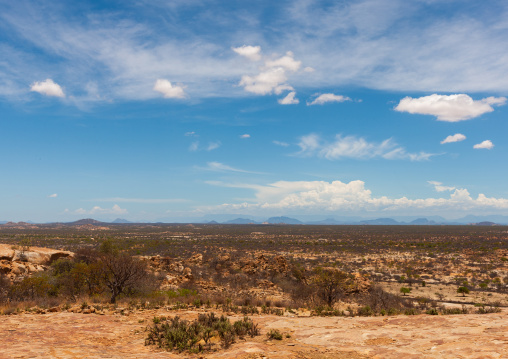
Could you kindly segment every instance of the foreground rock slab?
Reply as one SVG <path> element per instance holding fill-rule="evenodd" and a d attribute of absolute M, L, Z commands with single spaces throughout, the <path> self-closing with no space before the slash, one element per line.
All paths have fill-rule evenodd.
<path fill-rule="evenodd" d="M 230 349 L 208 354 L 182 354 L 162 352 L 144 345 L 145 329 L 155 315 L 180 315 L 186 317 L 196 316 L 196 312 L 169 312 L 165 310 L 137 312 L 128 316 L 116 315 L 90 315 L 65 312 L 41 314 L 25 314 L 0 317 L 0 358 L 201 358 L 299 358 L 304 359 L 359 358 L 508 358 L 508 313 L 477 315 L 366 317 L 347 318 L 343 317 L 328 317 L 292 318 L 272 316 L 253 316 L 254 321 L 260 324 L 263 335 L 234 344 Z M 265 333 L 271 329 L 277 329 L 290 335 L 281 341 L 267 339 Z"/>

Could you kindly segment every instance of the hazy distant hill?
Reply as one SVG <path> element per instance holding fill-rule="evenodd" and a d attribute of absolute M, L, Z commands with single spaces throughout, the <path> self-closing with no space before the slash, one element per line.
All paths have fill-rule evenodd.
<path fill-rule="evenodd" d="M 274 224 L 302 224 L 304 223 L 296 219 L 283 216 L 279 216 L 281 217 L 271 217 L 266 220 L 267 223 Z"/>
<path fill-rule="evenodd" d="M 118 218 L 116 219 L 112 222 L 111 223 L 119 224 L 123 224 L 134 223 L 125 219 Z"/>
<path fill-rule="evenodd" d="M 426 218 L 419 218 L 410 222 L 409 224 L 414 225 L 433 225 L 438 224 L 434 221 L 430 221 Z"/>
<path fill-rule="evenodd" d="M 370 220 L 365 220 L 360 222 L 361 224 L 374 225 L 397 225 L 401 224 L 401 223 L 391 218 L 380 218 L 376 219 Z"/>
<path fill-rule="evenodd" d="M 101 225 L 106 223 L 89 218 L 86 219 L 83 219 L 72 222 L 68 222 L 65 224 L 74 225 L 90 225 L 88 224 L 97 225 Z"/>
<path fill-rule="evenodd" d="M 241 218 L 237 218 L 232 220 L 230 220 L 222 223 L 227 224 L 255 224 L 259 223 L 251 219 Z"/>

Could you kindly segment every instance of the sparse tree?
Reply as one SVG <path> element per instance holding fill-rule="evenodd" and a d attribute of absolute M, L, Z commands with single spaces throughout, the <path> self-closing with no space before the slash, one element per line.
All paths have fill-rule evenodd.
<path fill-rule="evenodd" d="M 457 289 L 457 293 L 462 293 L 463 295 L 464 298 L 465 296 L 465 294 L 469 294 L 469 292 L 470 292 L 468 288 L 464 286 L 462 286 Z"/>
<path fill-rule="evenodd" d="M 123 293 L 129 288 L 133 288 L 140 284 L 143 280 L 148 278 L 148 273 L 145 264 L 138 260 L 126 254 L 105 254 L 101 259 L 103 266 L 103 279 L 104 283 L 111 293 L 110 303 L 115 303 L 118 296 Z"/>
<path fill-rule="evenodd" d="M 317 288 L 319 296 L 331 307 L 345 292 L 352 284 L 352 276 L 342 271 L 335 269 L 316 268 L 313 283 Z"/>
<path fill-rule="evenodd" d="M 400 290 L 401 293 L 403 293 L 403 296 L 407 296 L 405 295 L 408 294 L 411 292 L 411 288 L 403 287 L 401 287 Z"/>

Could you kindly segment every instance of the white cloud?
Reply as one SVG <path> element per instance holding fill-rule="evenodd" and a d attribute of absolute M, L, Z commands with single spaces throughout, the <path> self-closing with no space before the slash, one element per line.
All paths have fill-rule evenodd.
<path fill-rule="evenodd" d="M 469 96 L 465 94 L 444 95 L 432 94 L 433 95 L 416 98 L 406 97 L 400 101 L 395 110 L 401 112 L 407 112 L 413 114 L 435 115 L 439 121 L 456 122 L 471 119 L 493 111 L 493 105 L 498 106 L 506 104 L 506 97 L 490 97 L 475 101 Z"/>
<path fill-rule="evenodd" d="M 30 90 L 48 96 L 61 97 L 61 98 L 65 97 L 65 95 L 61 87 L 51 79 L 46 79 L 45 81 L 39 82 L 34 82 L 31 86 Z"/>
<path fill-rule="evenodd" d="M 252 172 L 236 168 L 217 162 L 207 162 L 207 166 L 206 168 L 207 170 L 218 171 L 228 171 L 235 172 L 248 173 L 252 173 Z"/>
<path fill-rule="evenodd" d="M 466 139 L 466 136 L 462 134 L 458 133 L 456 134 L 447 136 L 444 140 L 440 142 L 442 144 L 458 142 L 462 141 Z"/>
<path fill-rule="evenodd" d="M 195 141 L 194 143 L 193 141 L 189 147 L 189 151 L 194 152 L 198 150 L 199 146 L 199 141 Z"/>
<path fill-rule="evenodd" d="M 482 142 L 473 146 L 474 149 L 489 149 L 489 150 L 493 148 L 494 146 L 494 145 L 490 140 L 486 140 Z"/>
<path fill-rule="evenodd" d="M 292 91 L 293 92 L 289 92 L 284 98 L 278 100 L 278 103 L 284 105 L 294 104 L 298 104 L 299 102 L 299 100 L 295 98 L 296 92 Z"/>
<path fill-rule="evenodd" d="M 308 67 L 308 66 L 304 68 L 303 71 L 309 73 L 315 72 L 315 69 L 311 67 Z"/>
<path fill-rule="evenodd" d="M 288 79 L 287 76 L 287 72 L 297 72 L 301 65 L 301 61 L 294 60 L 294 54 L 291 52 L 287 52 L 286 55 L 274 60 L 266 60 L 258 75 L 253 76 L 247 75 L 242 76 L 239 85 L 244 87 L 245 91 L 260 95 L 265 95 L 273 93 L 280 94 L 285 90 L 292 91 L 293 87 L 286 83 Z"/>
<path fill-rule="evenodd" d="M 251 135 L 249 134 L 245 134 L 238 136 L 243 139 L 246 139 L 251 137 Z"/>
<path fill-rule="evenodd" d="M 211 142 L 209 143 L 207 148 L 206 149 L 207 151 L 211 151 L 216 149 L 220 147 L 221 146 L 221 142 L 219 141 L 215 141 L 217 142 Z"/>
<path fill-rule="evenodd" d="M 437 192 L 452 191 L 456 189 L 456 187 L 448 186 L 442 186 L 444 185 L 440 182 L 434 181 L 426 181 L 430 184 L 434 186 L 434 188 Z"/>
<path fill-rule="evenodd" d="M 351 101 L 350 97 L 346 97 L 341 95 L 336 95 L 332 93 L 324 93 L 326 94 L 321 94 L 311 102 L 307 102 L 307 105 L 321 105 L 330 102 L 339 102 Z"/>
<path fill-rule="evenodd" d="M 111 198 L 100 198 L 89 200 L 95 202 L 107 202 L 130 203 L 137 203 L 150 204 L 171 203 L 177 203 L 186 202 L 189 200 L 181 199 L 174 199 L 140 198 L 130 198 L 115 197 Z"/>
<path fill-rule="evenodd" d="M 261 58 L 261 50 L 260 46 L 256 46 L 244 45 L 243 46 L 234 48 L 233 46 L 232 50 L 238 54 L 247 58 L 253 61 L 259 61 Z"/>
<path fill-rule="evenodd" d="M 165 79 L 158 79 L 155 83 L 153 90 L 159 92 L 163 94 L 165 98 L 185 98 L 185 93 L 183 87 L 174 85 L 171 84 L 171 82 Z"/>
<path fill-rule="evenodd" d="M 187 132 L 185 134 L 186 137 L 196 137 L 199 136 L 195 133 L 197 132 L 191 131 Z"/>
<path fill-rule="evenodd" d="M 73 212 L 74 214 L 83 215 L 107 214 L 113 214 L 118 215 L 123 214 L 127 214 L 128 212 L 126 209 L 122 209 L 121 207 L 116 204 L 111 208 L 102 208 L 98 206 L 94 206 L 92 209 L 88 210 L 81 208 L 78 209 Z M 69 212 L 68 210 L 65 211 Z"/>
<path fill-rule="evenodd" d="M 55 198 L 59 195 L 55 193 L 50 195 L 46 196 L 49 198 Z"/>
<path fill-rule="evenodd" d="M 256 76 L 252 76 L 246 75 L 242 76 L 239 86 L 243 86 L 246 91 L 256 94 L 261 95 L 271 94 L 279 85 L 287 81 L 286 72 L 283 68 L 270 68 L 272 69 L 267 69 L 261 72 Z"/>
<path fill-rule="evenodd" d="M 426 210 L 430 213 L 437 211 L 449 212 L 454 211 L 489 210 L 508 209 L 508 199 L 488 197 L 480 193 L 476 199 L 472 198 L 467 189 L 455 189 L 444 187 L 441 191 L 451 191 L 449 198 L 433 198 L 411 199 L 406 197 L 390 198 L 383 196 L 377 197 L 372 195 L 372 191 L 366 188 L 364 181 L 356 180 L 348 183 L 337 181 L 330 182 L 322 181 L 280 181 L 263 186 L 259 185 L 243 184 L 230 185 L 217 182 L 207 182 L 210 184 L 231 187 L 251 189 L 255 190 L 255 197 L 249 202 L 234 204 L 225 204 L 212 208 L 216 211 L 230 211 L 261 212 L 276 211 L 276 212 L 297 210 L 311 213 L 328 212 L 392 212 L 407 213 L 411 211 L 419 213 Z"/>
<path fill-rule="evenodd" d="M 288 51 L 285 56 L 279 58 L 275 60 L 267 60 L 264 65 L 268 68 L 281 68 L 295 72 L 299 69 L 301 65 L 301 61 L 294 60 L 294 54 L 290 51 Z"/>
<path fill-rule="evenodd" d="M 334 142 L 325 142 L 321 137 L 316 134 L 309 134 L 300 138 L 298 155 L 307 156 L 315 156 L 325 158 L 331 160 L 336 160 L 344 158 L 364 159 L 375 158 L 382 158 L 391 160 L 400 159 L 407 159 L 414 161 L 428 160 L 433 154 L 423 152 L 417 153 L 409 153 L 402 147 L 401 147 L 391 139 L 384 140 L 380 143 L 370 142 L 361 137 L 336 135 Z"/>
<path fill-rule="evenodd" d="M 282 147 L 288 147 L 289 145 L 288 143 L 280 141 L 275 140 L 271 142 L 274 144 Z"/>

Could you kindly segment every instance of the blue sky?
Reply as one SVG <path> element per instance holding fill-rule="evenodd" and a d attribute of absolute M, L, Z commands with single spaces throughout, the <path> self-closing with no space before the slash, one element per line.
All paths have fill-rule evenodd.
<path fill-rule="evenodd" d="M 244 216 L 302 215 L 384 217 L 404 215 L 458 217 L 468 214 L 508 214 L 507 153 L 508 4 L 503 1 L 366 0 L 358 1 L 159 1 L 0 1 L 0 164 L 0 220 L 64 221 L 82 218 L 179 221 L 215 214 L 236 214 Z"/>

